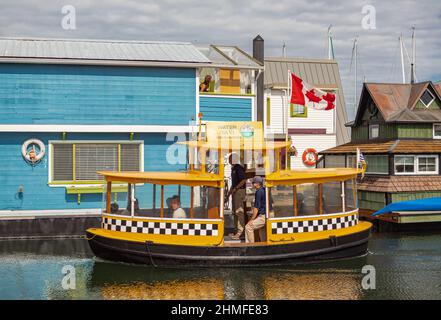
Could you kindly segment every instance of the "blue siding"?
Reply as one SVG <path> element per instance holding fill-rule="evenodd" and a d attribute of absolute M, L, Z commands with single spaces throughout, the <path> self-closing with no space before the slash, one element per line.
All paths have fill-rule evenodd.
<path fill-rule="evenodd" d="M 0 64 L 0 124 L 103 124 L 138 125 L 186 125 L 194 118 L 196 101 L 195 69 L 161 68 L 143 68 L 95 66 L 40 65 L 22 64 Z"/>
<path fill-rule="evenodd" d="M 246 97 L 240 98 L 214 97 L 210 97 L 200 96 L 200 110 L 203 114 L 203 119 L 209 121 L 252 121 L 252 98 Z"/>
<path fill-rule="evenodd" d="M 64 187 L 48 187 L 48 155 L 36 166 L 32 167 L 23 160 L 21 153 L 21 146 L 24 141 L 32 137 L 42 140 L 48 148 L 48 140 L 60 140 L 60 134 L 30 133 L 2 133 L 0 137 L 0 210 L 37 210 L 102 208 L 102 194 L 82 194 L 81 203 L 77 204 L 77 195 L 67 195 Z M 166 163 L 166 150 L 172 142 L 166 140 L 166 135 L 158 133 L 150 134 L 135 134 L 134 140 L 144 140 L 144 171 L 174 171 L 185 168 L 185 165 L 173 165 Z M 68 134 L 68 140 L 128 140 L 129 134 Z M 143 206 L 150 202 L 152 195 L 151 186 L 147 185 L 137 192 L 137 196 Z M 17 192 L 20 185 L 24 187 L 24 197 L 20 199 Z"/>

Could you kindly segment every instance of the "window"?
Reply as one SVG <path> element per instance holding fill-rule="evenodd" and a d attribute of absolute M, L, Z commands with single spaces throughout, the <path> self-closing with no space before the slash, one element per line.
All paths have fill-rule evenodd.
<path fill-rule="evenodd" d="M 429 107 L 431 103 L 435 100 L 435 98 L 432 93 L 428 90 L 427 89 L 421 97 L 420 100 L 424 105 L 427 109 Z"/>
<path fill-rule="evenodd" d="M 290 104 L 290 111 L 291 117 L 307 117 L 307 109 L 305 106 L 294 104 Z"/>
<path fill-rule="evenodd" d="M 438 174 L 438 156 L 432 155 L 421 155 L 419 156 L 395 156 L 395 174 Z"/>
<path fill-rule="evenodd" d="M 372 124 L 374 125 L 369 125 L 369 139 L 375 139 L 379 137 L 379 125 L 377 124 Z"/>
<path fill-rule="evenodd" d="M 365 160 L 367 165 L 366 172 L 366 173 L 371 174 L 389 174 L 388 157 L 387 155 L 365 155 Z"/>
<path fill-rule="evenodd" d="M 415 160 L 413 156 L 395 156 L 395 173 L 399 174 L 402 173 L 414 173 L 415 171 L 414 160 Z"/>
<path fill-rule="evenodd" d="M 141 146 L 141 142 L 131 143 L 111 143 L 105 142 L 93 143 L 77 142 L 73 143 L 55 142 L 50 144 L 52 153 L 50 166 L 51 170 L 50 182 L 61 182 L 65 183 L 86 182 L 96 182 L 104 179 L 96 171 L 140 171 L 142 167 Z"/>
<path fill-rule="evenodd" d="M 357 155 L 347 155 L 347 160 L 346 167 L 351 168 L 355 168 L 357 167 L 356 156 Z"/>
<path fill-rule="evenodd" d="M 433 135 L 434 139 L 441 139 L 441 124 L 434 124 L 433 127 Z"/>
<path fill-rule="evenodd" d="M 437 172 L 437 157 L 431 156 L 420 156 L 417 158 L 418 164 L 418 172 L 435 173 Z"/>
<path fill-rule="evenodd" d="M 339 168 L 346 167 L 345 158 L 345 156 L 343 155 L 326 155 L 325 158 L 325 167 L 328 168 Z"/>

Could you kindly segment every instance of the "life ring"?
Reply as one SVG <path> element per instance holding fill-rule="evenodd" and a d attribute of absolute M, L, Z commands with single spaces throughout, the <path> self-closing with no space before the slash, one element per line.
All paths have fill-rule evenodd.
<path fill-rule="evenodd" d="M 307 166 L 313 166 L 317 163 L 318 159 L 318 154 L 315 148 L 308 148 L 303 152 L 302 159 L 303 163 Z"/>
<path fill-rule="evenodd" d="M 45 147 L 44 143 L 40 140 L 36 139 L 29 139 L 23 143 L 21 151 L 23 156 L 26 161 L 33 164 L 39 162 L 45 155 Z M 35 145 L 39 147 L 39 152 L 35 149 Z M 32 149 L 28 151 L 28 150 L 31 145 L 32 145 Z"/>

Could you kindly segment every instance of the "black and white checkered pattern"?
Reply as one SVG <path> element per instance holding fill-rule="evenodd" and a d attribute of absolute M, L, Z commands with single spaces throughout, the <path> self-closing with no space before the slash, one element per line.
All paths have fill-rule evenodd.
<path fill-rule="evenodd" d="M 180 223 L 157 222 L 151 221 L 135 221 L 104 217 L 102 224 L 102 228 L 107 230 L 125 232 L 161 235 L 177 235 L 200 236 L 218 236 L 218 224 L 187 223 L 184 222 Z"/>
<path fill-rule="evenodd" d="M 335 230 L 354 226 L 358 224 L 358 214 L 348 215 L 348 216 L 333 218 L 329 218 L 304 221 L 296 221 L 276 222 L 271 224 L 272 234 L 289 234 L 296 233 L 315 232 L 320 231 Z"/>

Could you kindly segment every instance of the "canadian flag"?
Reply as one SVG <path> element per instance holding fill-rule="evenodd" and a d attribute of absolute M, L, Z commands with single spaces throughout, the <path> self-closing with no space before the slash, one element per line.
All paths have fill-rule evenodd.
<path fill-rule="evenodd" d="M 335 108 L 335 104 L 334 103 L 336 98 L 334 94 L 317 89 L 305 82 L 294 74 L 291 72 L 291 103 L 300 105 L 305 106 L 309 108 L 320 110 L 331 110 Z"/>

